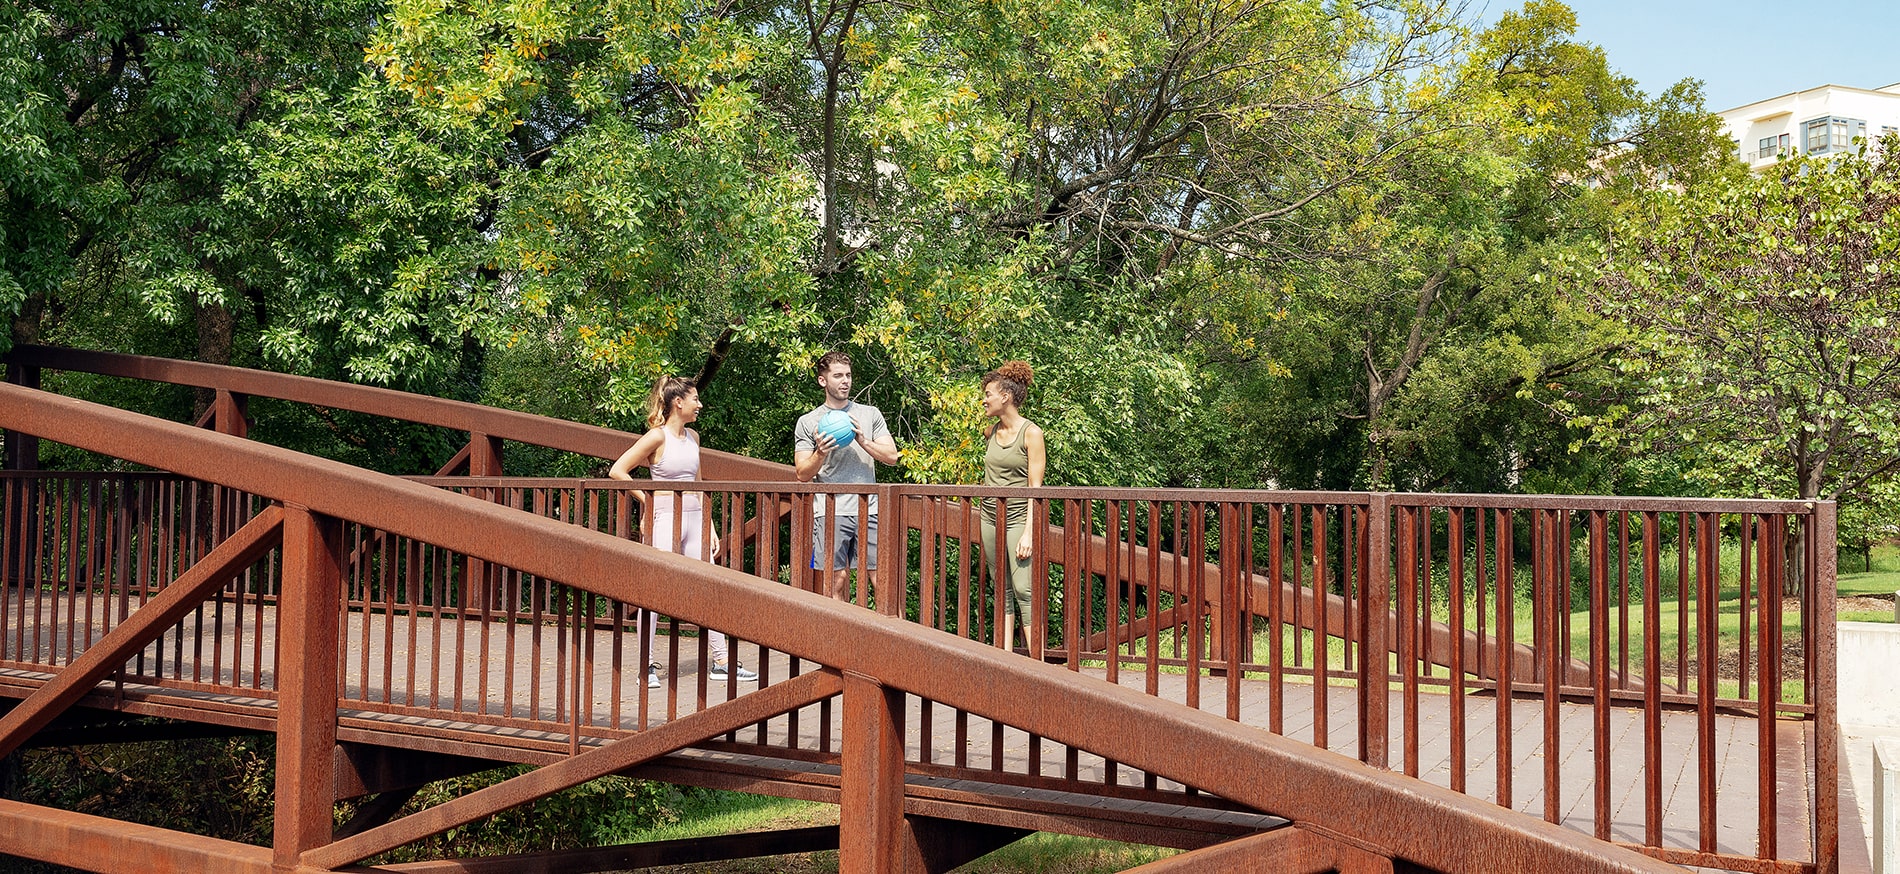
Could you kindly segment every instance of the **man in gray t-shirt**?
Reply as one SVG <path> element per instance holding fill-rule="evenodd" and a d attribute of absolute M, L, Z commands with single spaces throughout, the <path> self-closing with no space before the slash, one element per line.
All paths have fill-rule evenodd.
<path fill-rule="evenodd" d="M 825 402 L 799 418 L 795 427 L 795 471 L 799 482 L 875 484 L 875 463 L 895 464 L 900 454 L 879 409 L 851 401 L 852 373 L 850 358 L 843 352 L 833 351 L 820 358 L 816 367 L 817 382 L 825 394 Z M 861 514 L 858 495 L 819 495 L 813 500 L 812 555 L 811 569 L 822 572 L 827 594 L 842 599 L 847 590 L 850 569 L 858 565 L 860 554 L 864 571 L 876 568 L 876 501 L 873 495 Z M 840 447 L 817 427 L 826 414 L 834 410 L 842 411 L 851 418 L 855 435 L 849 445 Z"/>

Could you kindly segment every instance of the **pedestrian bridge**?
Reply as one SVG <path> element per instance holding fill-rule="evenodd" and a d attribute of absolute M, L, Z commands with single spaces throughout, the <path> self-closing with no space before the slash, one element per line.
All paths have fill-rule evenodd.
<path fill-rule="evenodd" d="M 940 873 L 1036 830 L 1103 837 L 1185 850 L 1140 871 L 1648 872 L 1690 866 L 1755 872 L 1837 872 L 1841 816 L 1833 656 L 1834 506 L 1824 503 L 1593 497 L 797 484 L 786 466 L 707 451 L 707 519 L 725 541 L 713 564 L 642 545 L 648 482 L 504 477 L 509 442 L 615 458 L 636 434 L 398 392 L 193 362 L 17 346 L 0 389 L 7 469 L 0 473 L 0 754 L 37 744 L 124 741 L 126 717 L 162 717 L 182 727 L 275 733 L 277 814 L 271 846 L 253 846 L 0 799 L 0 852 L 98 871 L 595 871 L 836 847 L 841 871 Z M 509 857 L 375 864 L 389 850 L 609 773 L 836 803 L 840 826 Z M 466 434 L 466 447 L 431 476 L 393 477 L 247 440 L 246 402 L 256 396 L 418 422 Z M 975 499 L 1033 501 L 1035 614 L 1026 647 L 995 639 L 1002 608 L 981 571 Z M 808 568 L 811 509 L 855 489 L 879 499 L 884 558 L 839 601 L 819 595 Z M 196 425 L 164 421 L 37 390 L 47 369 L 214 389 L 217 401 Z M 511 763 L 538 765 L 529 773 L 418 812 L 404 807 L 427 782 Z M 38 471 L 38 440 L 66 443 L 152 472 Z M 704 628 L 723 631 L 757 682 L 711 677 Z M 336 801 L 366 801 L 339 827 Z M 1779 597 L 1791 574 L 1806 582 L 1801 597 Z"/>

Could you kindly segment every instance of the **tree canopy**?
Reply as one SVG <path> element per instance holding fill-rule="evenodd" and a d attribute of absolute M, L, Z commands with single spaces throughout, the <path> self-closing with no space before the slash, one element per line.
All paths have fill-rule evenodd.
<path fill-rule="evenodd" d="M 1826 497 L 1888 488 L 1872 353 L 1844 338 L 1863 363 L 1773 431 L 1827 443 L 1825 462 L 1803 462 L 1754 428 L 1767 400 L 1800 394 L 1670 333 L 1684 274 L 1706 275 L 1701 293 L 1791 348 L 1812 333 L 1883 318 L 1893 303 L 1877 295 L 1768 330 L 1815 280 L 1792 267 L 1743 296 L 1750 251 L 1811 252 L 1833 233 L 1767 200 L 1825 180 L 1836 187 L 1813 207 L 1851 231 L 1849 188 L 1885 184 L 1878 160 L 1746 179 L 1692 80 L 1647 96 L 1599 48 L 1575 40 L 1575 15 L 1555 0 L 1533 0 L 1483 27 L 1457 4 L 1078 0 L 708 2 L 600 0 L 307 0 L 269 5 L 128 0 L 27 0 L 0 13 L 1 309 L 12 317 L 9 338 L 188 356 L 424 390 L 580 419 L 635 426 L 647 387 L 659 373 L 695 375 L 704 385 L 709 445 L 788 459 L 790 422 L 818 399 L 809 364 L 829 347 L 854 353 L 862 397 L 885 408 L 908 457 L 894 475 L 922 481 L 973 481 L 981 455 L 977 376 L 1009 357 L 1029 360 L 1039 374 L 1026 412 L 1050 434 L 1050 483 L 1582 491 L 1728 486 Z M 440 451 L 424 437 L 393 435 L 383 464 Z M 344 434 L 336 421 L 286 420 L 276 433 Z M 1692 408 L 1702 440 L 1662 441 Z M 1695 387 L 1720 387 L 1729 397 L 1671 404 Z"/>
<path fill-rule="evenodd" d="M 1781 496 L 1859 503 L 1844 519 L 1850 539 L 1889 528 L 1894 514 L 1893 472 L 1900 467 L 1900 231 L 1900 140 L 1892 135 L 1849 154 L 1819 160 L 1795 156 L 1758 175 L 1732 174 L 1678 190 L 1655 190 L 1619 222 L 1596 293 L 1605 312 L 1628 329 L 1626 343 L 1613 360 L 1630 380 L 1628 402 L 1582 418 L 1607 439 L 1629 441 L 1638 451 L 1671 453 L 1712 493 L 1746 497 Z"/>

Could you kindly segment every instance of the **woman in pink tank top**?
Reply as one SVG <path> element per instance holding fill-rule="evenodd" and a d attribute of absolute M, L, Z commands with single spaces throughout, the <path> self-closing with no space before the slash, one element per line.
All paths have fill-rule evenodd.
<path fill-rule="evenodd" d="M 649 400 L 648 431 L 614 463 L 608 474 L 613 478 L 630 481 L 633 468 L 647 465 L 654 483 L 698 481 L 700 448 L 698 433 L 689 427 L 703 407 L 692 379 L 663 376 L 656 384 Z M 718 532 L 704 523 L 704 494 L 698 491 L 655 490 L 651 496 L 647 543 L 695 559 L 708 560 L 719 552 Z M 729 667 L 728 641 L 723 633 L 706 628 L 711 661 L 710 675 L 715 679 L 736 675 L 739 680 L 755 680 L 757 675 L 742 666 Z M 640 619 L 646 651 L 657 655 L 652 644 L 653 624 L 644 611 Z M 659 663 L 652 660 L 648 666 L 648 686 L 657 688 Z M 709 542 L 702 543 L 702 531 Z"/>

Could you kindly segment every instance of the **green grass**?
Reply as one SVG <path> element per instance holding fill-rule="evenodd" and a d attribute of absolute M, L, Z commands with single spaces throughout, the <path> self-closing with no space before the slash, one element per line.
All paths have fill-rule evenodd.
<path fill-rule="evenodd" d="M 1169 849 L 1050 833 L 1035 833 L 957 869 L 958 874 L 1032 874 L 1037 871 L 1052 874 L 1111 874 L 1174 855 L 1179 851 Z"/>
<path fill-rule="evenodd" d="M 1891 598 L 1900 590 L 1900 544 L 1886 544 L 1872 548 L 1866 562 L 1859 555 L 1843 554 L 1837 572 L 1837 590 L 1843 596 L 1858 595 Z M 1894 614 L 1891 609 L 1883 610 L 1843 610 L 1838 617 L 1840 621 L 1875 622 L 1894 622 Z"/>
<path fill-rule="evenodd" d="M 767 828 L 787 828 L 836 822 L 835 809 L 832 805 L 746 793 L 694 789 L 685 791 L 671 804 L 663 822 L 618 836 L 619 841 L 629 843 L 686 839 L 761 830 Z"/>
<path fill-rule="evenodd" d="M 779 830 L 837 823 L 837 808 L 832 805 L 732 792 L 688 789 L 670 804 L 676 820 L 619 837 L 622 842 L 677 840 L 754 831 Z M 957 869 L 960 874 L 1110 874 L 1175 854 L 1175 850 L 1049 833 L 1036 833 Z M 645 869 L 682 874 L 813 874 L 838 870 L 837 852 L 828 851 Z"/>
<path fill-rule="evenodd" d="M 1733 544 L 1725 544 L 1722 579 L 1730 584 L 1718 592 L 1715 628 L 1719 676 L 1717 696 L 1740 697 L 1737 665 L 1742 639 L 1741 597 L 1737 579 L 1739 563 Z M 1686 640 L 1682 638 L 1684 606 L 1674 594 L 1673 558 L 1666 560 L 1658 618 L 1661 656 L 1665 681 L 1674 684 L 1679 639 L 1684 646 L 1682 658 L 1692 664 L 1687 677 L 1689 689 L 1693 689 L 1697 606 L 1692 596 L 1687 606 Z M 1874 548 L 1870 570 L 1838 575 L 1837 594 L 1845 598 L 1858 595 L 1890 598 L 1900 583 L 1900 544 Z M 1632 592 L 1629 610 L 1629 665 L 1640 672 L 1643 661 L 1643 610 L 1639 594 Z M 1157 639 L 1144 636 L 1123 647 L 1124 658 L 1137 663 L 1153 643 L 1164 658 L 1175 657 L 1174 629 L 1163 629 Z M 1590 611 L 1586 608 L 1569 611 L 1572 655 L 1581 660 L 1589 659 Z M 1530 601 L 1521 594 L 1513 608 L 1513 638 L 1522 644 L 1532 644 L 1536 633 Z M 1283 626 L 1282 641 L 1288 665 L 1296 648 L 1303 654 L 1302 662 L 1310 667 L 1313 651 L 1312 634 Z M 1350 682 L 1342 641 L 1334 637 L 1327 644 L 1327 663 L 1337 682 Z M 1839 621 L 1893 622 L 1892 608 L 1883 606 L 1873 610 L 1841 610 Z M 1619 661 L 1621 611 L 1612 604 L 1607 620 L 1612 665 Z M 1783 641 L 1797 641 L 1801 632 L 1800 614 L 1786 609 L 1781 616 Z M 1787 676 L 1791 669 L 1784 669 L 1782 701 L 1800 701 L 1803 693 L 1801 680 Z M 1260 626 L 1254 633 L 1255 660 L 1265 660 L 1272 634 Z M 1758 634 L 1759 597 L 1750 598 L 1750 641 Z M 1433 604 L 1432 617 L 1438 623 L 1448 623 L 1450 607 L 1440 599 Z M 1476 629 L 1474 607 L 1466 607 L 1465 628 Z M 1488 627 L 1496 623 L 1489 603 L 1485 604 Z M 1758 655 L 1751 651 L 1749 673 L 1755 672 Z M 1162 672 L 1181 673 L 1185 668 L 1163 665 Z M 1100 659 L 1083 659 L 1089 667 L 1102 667 Z M 1122 670 L 1141 670 L 1141 665 L 1125 663 Z M 1529 580 L 1528 568 L 1519 568 L 1519 578 Z"/>

